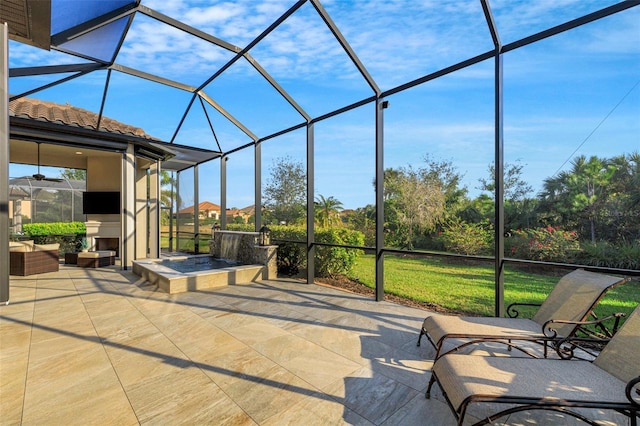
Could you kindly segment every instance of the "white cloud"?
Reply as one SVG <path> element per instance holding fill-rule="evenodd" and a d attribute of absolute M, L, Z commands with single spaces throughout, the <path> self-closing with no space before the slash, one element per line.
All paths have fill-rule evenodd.
<path fill-rule="evenodd" d="M 223 23 L 229 20 L 243 15 L 246 11 L 243 6 L 235 3 L 226 2 L 219 5 L 208 7 L 196 7 L 188 9 L 184 15 L 185 22 L 195 27 L 199 27 L 203 25 L 207 26 L 211 26 L 217 23 Z"/>
<path fill-rule="evenodd" d="M 598 105 L 609 105 L 606 97 L 587 98 L 597 92 L 610 92 L 638 79 L 640 43 L 640 8 L 636 8 L 505 55 L 505 103 L 510 114 L 531 119 L 508 120 L 505 130 L 512 153 L 528 149 L 532 157 L 546 151 L 562 154 L 557 142 L 564 135 L 565 152 L 579 142 L 593 126 L 566 120 L 553 112 L 555 108 L 598 123 Z M 384 90 L 492 49 L 491 41 L 479 0 L 322 0 L 324 6 L 366 67 Z M 385 123 L 388 162 L 401 165 L 418 159 L 430 149 L 467 167 L 485 169 L 493 154 L 493 123 L 491 119 L 483 121 L 482 108 L 487 106 L 491 118 L 493 63 L 488 61 L 401 94 L 406 119 L 394 121 L 394 98 Z M 253 49 L 250 54 L 302 104 L 312 103 L 318 108 L 347 99 L 358 100 L 371 92 L 352 63 L 319 17 L 311 4 L 307 3 Z M 117 62 L 155 74 L 197 86 L 231 59 L 234 54 L 140 14 L 135 19 Z M 244 47 L 294 4 L 294 0 L 143 0 L 143 4 L 237 46 Z M 608 0 L 490 0 L 503 43 L 515 40 L 614 3 Z M 59 53 L 48 53 L 11 42 L 10 55 L 12 66 L 76 63 L 82 60 Z M 334 128 L 341 140 L 357 149 L 371 145 L 371 124 L 350 115 Z M 259 77 L 254 69 L 241 63 L 230 68 L 220 80 L 227 82 Z M 256 112 L 261 106 L 243 104 L 244 112 L 264 121 Z M 235 84 L 231 96 L 254 99 L 253 94 L 238 93 L 244 84 Z M 436 117 L 429 109 L 448 109 L 450 116 Z M 223 137 L 223 147 L 230 150 L 237 140 Z M 578 127 L 583 133 L 569 134 L 569 129 Z M 456 120 L 455 107 L 464 119 Z M 587 110 L 582 107 L 588 101 L 592 102 Z M 246 85 L 251 88 L 262 87 L 256 84 Z"/>

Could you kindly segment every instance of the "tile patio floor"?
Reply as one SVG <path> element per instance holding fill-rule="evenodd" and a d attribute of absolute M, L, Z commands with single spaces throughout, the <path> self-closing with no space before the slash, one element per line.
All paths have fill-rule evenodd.
<path fill-rule="evenodd" d="M 0 307 L 0 425 L 91 425 L 181 424 L 234 425 L 328 425 L 339 424 L 376 425 L 455 425 L 455 421 L 437 388 L 431 400 L 423 398 L 434 351 L 425 339 L 421 347 L 416 347 L 417 332 L 427 312 L 320 286 L 288 281 L 272 281 L 173 295 L 160 292 L 131 273 L 115 267 L 90 269 L 62 266 L 59 272 L 28 277 L 11 277 L 11 304 Z M 566 424 L 569 419 L 553 414 L 553 419 L 530 416 L 521 421 L 512 418 L 508 424 Z"/>

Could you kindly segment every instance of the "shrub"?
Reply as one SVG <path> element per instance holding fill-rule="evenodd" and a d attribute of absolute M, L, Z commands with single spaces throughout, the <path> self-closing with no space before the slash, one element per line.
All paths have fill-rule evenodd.
<path fill-rule="evenodd" d="M 617 247 L 618 257 L 617 255 L 618 263 L 615 265 L 620 268 L 633 269 L 635 270 L 640 269 L 640 240 L 635 242 L 627 243 L 623 243 Z"/>
<path fill-rule="evenodd" d="M 250 232 L 254 232 L 256 227 L 252 224 L 248 224 L 244 223 L 242 224 L 234 223 L 230 223 L 232 224 L 227 224 L 227 230 L 233 231 Z"/>
<path fill-rule="evenodd" d="M 486 223 L 468 223 L 463 221 L 458 218 L 454 218 L 447 223 L 440 235 L 440 239 L 444 247 L 447 251 L 460 254 L 471 255 L 490 254 L 492 247 L 493 236 L 490 224 Z"/>
<path fill-rule="evenodd" d="M 306 267 L 307 261 L 306 244 L 307 232 L 305 226 L 277 225 L 270 225 L 271 240 L 278 245 L 277 262 L 278 272 L 287 275 L 295 275 L 302 269 Z M 332 277 L 348 273 L 361 253 L 361 250 L 338 247 L 318 246 L 315 251 L 315 265 L 316 275 L 320 277 Z M 365 237 L 362 232 L 344 228 L 326 228 L 316 230 L 315 235 L 317 242 L 355 246 L 363 246 Z M 254 231 L 253 225 L 228 225 L 227 229 L 237 231 Z"/>
<path fill-rule="evenodd" d="M 508 256 L 523 259 L 542 261 L 571 262 L 574 260 L 580 249 L 577 233 L 574 231 L 565 231 L 557 227 L 548 226 L 543 228 L 531 228 L 513 231 L 511 236 L 505 240 L 505 251 Z"/>
<path fill-rule="evenodd" d="M 61 256 L 65 253 L 79 251 L 82 238 L 86 236 L 86 228 L 84 222 L 55 222 L 53 223 L 28 223 L 22 225 L 23 232 L 37 244 L 59 243 L 60 247 L 59 252 Z"/>
<path fill-rule="evenodd" d="M 351 270 L 357 259 L 363 252 L 362 250 L 340 247 L 316 246 L 315 261 L 315 267 L 316 275 L 320 277 L 335 277 L 339 275 L 347 275 Z M 356 246 L 364 246 L 365 237 L 362 232 L 343 228 L 324 228 L 316 231 L 316 241 L 326 243 Z"/>
<path fill-rule="evenodd" d="M 608 242 L 602 241 L 596 242 L 585 242 L 581 244 L 581 251 L 576 255 L 576 260 L 578 263 L 592 266 L 605 266 L 610 264 L 615 255 L 613 248 Z"/>
<path fill-rule="evenodd" d="M 75 234 L 82 235 L 86 234 L 86 228 L 84 222 L 55 222 L 53 223 L 31 223 L 23 224 L 22 226 L 24 233 L 33 236 L 58 235 L 62 235 Z"/>
<path fill-rule="evenodd" d="M 278 272 L 288 275 L 294 275 L 298 273 L 301 268 L 305 267 L 306 263 L 306 227 L 298 226 L 274 225 L 270 227 L 272 240 L 280 240 L 273 242 L 278 245 L 277 258 L 277 262 Z M 292 242 L 285 242 L 282 240 L 293 241 L 297 241 L 300 243 Z"/>
<path fill-rule="evenodd" d="M 617 246 L 605 241 L 599 241 L 594 243 L 590 242 L 585 242 L 581 244 L 581 250 L 577 257 L 577 262 L 585 265 L 596 266 L 611 267 L 629 269 L 640 269 L 640 242 L 623 243 Z"/>

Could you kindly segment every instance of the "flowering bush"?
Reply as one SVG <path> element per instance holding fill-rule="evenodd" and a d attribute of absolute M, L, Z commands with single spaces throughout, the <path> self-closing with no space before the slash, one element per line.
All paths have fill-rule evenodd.
<path fill-rule="evenodd" d="M 510 237 L 505 240 L 505 252 L 506 256 L 515 258 L 544 261 L 569 262 L 573 261 L 580 248 L 577 232 L 573 231 L 565 231 L 557 227 L 548 226 L 543 228 L 531 228 L 513 231 Z"/>

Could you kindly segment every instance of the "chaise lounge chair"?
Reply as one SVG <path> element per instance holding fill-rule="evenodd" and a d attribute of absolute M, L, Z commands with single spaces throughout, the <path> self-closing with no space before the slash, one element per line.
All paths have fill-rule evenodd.
<path fill-rule="evenodd" d="M 627 416 L 632 426 L 637 426 L 637 417 L 640 413 L 640 306 L 638 306 L 593 362 L 578 360 L 569 361 L 557 359 L 477 356 L 458 354 L 447 354 L 438 359 L 433 366 L 433 374 L 458 422 L 461 426 L 470 406 L 498 411 L 495 407 L 507 404 L 506 409 L 487 416 L 485 411 L 479 417 L 486 417 L 475 424 L 480 426 L 512 413 L 533 410 L 549 410 L 564 413 L 592 425 L 600 424 L 592 418 L 597 412 L 578 412 L 574 409 L 586 408 L 614 410 Z M 479 413 L 473 412 L 475 418 Z"/>
<path fill-rule="evenodd" d="M 615 277 L 578 269 L 562 277 L 538 309 L 532 319 L 518 317 L 518 312 L 514 307 L 523 305 L 536 306 L 529 304 L 513 304 L 506 310 L 511 317 L 506 318 L 488 317 L 474 317 L 441 315 L 429 316 L 424 320 L 418 340 L 418 347 L 424 334 L 436 349 L 435 360 L 445 353 L 457 351 L 469 345 L 486 342 L 498 342 L 519 350 L 532 357 L 537 357 L 535 353 L 528 350 L 522 343 L 526 341 L 541 344 L 543 348 L 543 357 L 547 358 L 549 341 L 555 343 L 554 349 L 558 350 L 563 338 L 570 338 L 579 331 L 583 331 L 593 339 L 593 331 L 584 327 L 584 323 L 592 313 L 593 309 L 608 290 L 629 280 L 628 278 Z M 602 332 L 601 338 L 609 339 L 619 324 L 617 317 L 612 332 L 608 330 L 599 321 L 598 326 Z M 457 345 L 443 353 L 444 342 L 457 340 Z M 428 393 L 434 381 L 432 376 L 426 393 Z"/>
<path fill-rule="evenodd" d="M 592 314 L 592 310 L 607 291 L 630 280 L 626 278 L 615 277 L 578 269 L 562 277 L 531 319 L 518 317 L 517 306 L 539 306 L 531 304 L 512 304 L 507 308 L 508 318 L 436 315 L 430 316 L 424 320 L 418 340 L 418 347 L 424 334 L 436 349 L 436 358 L 440 357 L 444 342 L 448 339 L 464 340 L 460 345 L 448 350 L 454 351 L 475 343 L 491 341 L 501 342 L 526 352 L 512 341 L 529 341 L 545 343 L 550 339 L 544 328 L 554 328 L 554 335 L 568 337 L 573 335 L 582 325 L 574 323 L 583 322 Z M 563 320 L 571 323 L 564 324 L 560 322 L 554 324 L 553 320 Z"/>

